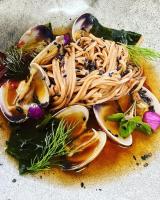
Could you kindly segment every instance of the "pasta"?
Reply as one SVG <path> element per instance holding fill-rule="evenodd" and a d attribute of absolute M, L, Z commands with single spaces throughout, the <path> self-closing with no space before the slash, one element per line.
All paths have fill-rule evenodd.
<path fill-rule="evenodd" d="M 98 38 L 91 34 L 87 36 L 80 37 L 77 41 L 64 46 L 62 44 L 59 50 L 59 55 L 53 56 L 55 54 L 50 53 L 51 56 L 46 56 L 46 54 L 41 52 L 41 55 L 44 55 L 39 63 L 43 69 L 47 71 L 47 74 L 51 82 L 49 90 L 51 99 L 52 110 L 57 110 L 62 108 L 68 105 L 79 104 L 84 104 L 90 106 L 96 104 L 102 103 L 107 101 L 116 100 L 125 95 L 136 90 L 138 91 L 143 85 L 145 81 L 145 77 L 143 75 L 143 69 L 135 65 L 129 61 L 128 51 L 125 47 L 120 44 L 116 44 L 114 41 L 110 41 Z M 47 64 L 47 58 L 49 59 Z M 61 55 L 61 51 L 63 52 Z M 34 60 L 38 60 L 37 58 Z"/>

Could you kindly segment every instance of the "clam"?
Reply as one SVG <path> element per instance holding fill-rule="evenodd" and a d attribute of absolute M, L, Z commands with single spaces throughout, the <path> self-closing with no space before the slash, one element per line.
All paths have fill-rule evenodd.
<path fill-rule="evenodd" d="M 123 101 L 119 100 L 118 103 L 114 102 L 107 102 L 109 103 L 95 105 L 93 108 L 96 118 L 100 126 L 106 133 L 108 137 L 118 144 L 126 147 L 132 145 L 132 135 L 126 138 L 125 139 L 119 136 L 118 131 L 118 127 L 117 122 L 110 122 L 106 120 L 107 115 L 110 115 L 114 113 L 118 112 L 118 107 L 120 106 L 123 111 L 128 118 L 135 115 L 134 110 L 135 112 L 134 105 L 132 105 L 126 112 L 126 108 L 125 101 L 123 98 Z M 143 116 L 145 112 L 150 110 L 151 109 L 157 113 L 160 114 L 160 104 L 158 100 L 153 93 L 143 86 L 142 89 L 138 92 L 135 93 L 137 94 L 132 94 L 132 96 L 128 99 L 125 100 L 130 102 L 126 102 L 129 106 L 129 103 L 131 104 L 131 101 L 134 100 L 136 104 L 135 103 L 136 111 L 136 115 L 141 116 L 143 119 Z"/>
<path fill-rule="evenodd" d="M 42 107 L 46 107 L 49 103 L 49 94 L 48 87 L 45 80 L 45 73 L 43 73 L 43 69 L 39 69 L 36 64 L 32 64 L 30 70 L 30 76 L 27 81 L 25 80 L 19 82 L 9 81 L 2 85 L 0 89 L 0 103 L 1 109 L 5 117 L 11 122 L 21 122 L 25 121 L 28 117 L 28 112 L 29 108 L 34 104 L 32 103 L 38 103 Z"/>
<path fill-rule="evenodd" d="M 141 98 L 140 106 L 141 104 L 142 106 L 142 103 L 148 104 L 148 110 L 150 110 L 150 109 L 154 111 L 159 114 L 160 114 L 160 103 L 156 96 L 150 91 L 145 87 L 141 87 L 143 88 L 139 91 L 139 94 Z"/>
<path fill-rule="evenodd" d="M 87 108 L 81 105 L 75 105 L 65 108 L 54 115 L 54 117 L 58 118 L 59 119 L 64 119 L 68 125 L 72 124 L 74 128 L 73 129 L 71 135 L 71 142 L 67 145 L 69 146 L 66 147 L 70 149 L 69 153 L 64 160 L 64 162 L 62 162 L 61 167 L 65 170 L 67 170 L 72 171 L 70 170 L 78 171 L 83 169 L 92 161 L 99 155 L 106 143 L 106 135 L 103 131 L 98 131 L 94 130 L 96 129 L 86 130 L 86 126 L 89 116 L 89 112 Z"/>
<path fill-rule="evenodd" d="M 61 110 L 54 115 L 56 118 L 60 119 L 64 119 L 67 123 L 72 125 L 76 127 L 72 130 L 72 138 L 75 138 L 81 134 L 86 128 L 87 122 L 89 118 L 89 112 L 87 108 L 83 106 L 79 105 L 75 105 L 73 106 L 67 107 Z"/>
<path fill-rule="evenodd" d="M 101 131 L 97 131 L 94 129 L 89 130 L 91 131 L 85 132 L 79 137 L 73 141 L 69 148 L 71 148 L 71 152 L 67 157 L 67 159 L 63 167 L 64 170 L 75 171 L 80 171 L 82 170 L 99 155 L 103 149 L 106 143 L 106 140 L 107 138 L 105 133 Z"/>
<path fill-rule="evenodd" d="M 55 38 L 55 37 L 52 32 L 52 29 L 51 24 L 47 24 L 45 25 L 39 25 L 29 28 L 21 37 L 17 45 L 20 48 L 24 48 L 25 50 L 34 51 L 40 51 L 47 45 L 52 42 Z"/>
<path fill-rule="evenodd" d="M 67 35 L 60 35 L 62 36 L 57 36 L 53 42 L 52 42 L 41 51 L 32 61 L 32 63 L 36 63 L 42 65 L 48 64 L 51 60 L 54 57 L 58 54 L 59 48 L 60 48 L 62 44 L 63 45 L 67 44 L 69 41 L 69 39 Z"/>
<path fill-rule="evenodd" d="M 141 34 L 129 31 L 121 30 L 117 30 L 105 27 L 99 23 L 99 22 L 96 17 L 89 13 L 84 13 L 86 14 L 83 14 L 75 20 L 75 21 L 72 27 L 72 37 L 75 42 L 79 37 L 79 33 L 82 31 L 89 32 L 96 36 L 100 38 L 103 37 L 103 39 L 110 40 L 114 40 L 112 41 L 128 44 L 133 45 L 141 41 L 142 36 Z"/>
<path fill-rule="evenodd" d="M 79 31 L 83 30 L 87 32 L 90 32 L 95 22 L 94 23 L 94 19 L 97 19 L 94 16 L 88 13 L 86 13 L 82 15 L 75 20 L 72 27 L 72 37 L 75 42 L 77 39 L 77 38 Z"/>
<path fill-rule="evenodd" d="M 132 145 L 132 135 L 128 136 L 130 137 L 124 138 L 120 137 L 118 133 L 118 126 L 116 122 L 110 122 L 106 120 L 107 115 L 110 115 L 117 112 L 118 108 L 117 104 L 114 102 L 110 103 L 100 104 L 98 104 L 93 107 L 94 113 L 98 123 L 102 129 L 107 135 L 107 136 L 115 142 L 122 146 L 127 147 Z"/>

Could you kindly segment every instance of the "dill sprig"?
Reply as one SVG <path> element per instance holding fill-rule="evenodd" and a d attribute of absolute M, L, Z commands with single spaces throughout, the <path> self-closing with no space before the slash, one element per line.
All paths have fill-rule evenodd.
<path fill-rule="evenodd" d="M 11 46 L 6 52 L 6 59 L 4 61 L 6 69 L 6 77 L 10 79 L 19 80 L 23 80 L 27 78 L 29 76 L 30 72 L 29 68 L 31 60 L 33 59 L 32 56 L 28 55 L 24 55 L 21 49 L 19 49 L 15 46 Z"/>
<path fill-rule="evenodd" d="M 34 173 L 38 172 L 42 170 L 47 170 L 51 168 L 52 166 L 57 164 L 57 159 L 55 158 L 58 158 L 67 154 L 68 154 L 69 150 L 66 145 L 70 143 L 69 136 L 74 127 L 72 126 L 74 125 L 67 125 L 67 123 L 63 120 L 61 120 L 56 130 L 54 130 L 54 124 L 52 123 L 51 133 L 47 133 L 45 139 L 45 144 L 42 150 L 42 152 L 40 156 L 34 156 L 36 157 L 32 160 L 31 161 L 31 166 L 27 168 L 27 171 Z M 52 158 L 52 163 L 51 161 Z"/>
<path fill-rule="evenodd" d="M 149 48 L 145 48 L 135 45 L 127 45 L 126 47 L 128 50 L 129 55 L 130 59 L 134 64 L 139 65 L 143 62 L 142 61 L 146 60 L 150 60 L 153 61 L 159 58 L 160 58 L 160 52 L 158 52 L 154 50 Z"/>

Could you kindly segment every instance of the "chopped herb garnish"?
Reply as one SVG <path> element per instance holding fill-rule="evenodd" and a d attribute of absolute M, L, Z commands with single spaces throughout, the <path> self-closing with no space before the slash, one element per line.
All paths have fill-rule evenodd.
<path fill-rule="evenodd" d="M 135 108 L 136 104 L 134 103 L 129 109 L 126 113 L 119 113 L 113 114 L 109 116 L 106 117 L 106 119 L 112 121 L 116 121 L 120 123 L 119 130 L 119 135 L 124 138 L 125 138 L 132 134 L 132 132 L 136 129 L 137 129 L 142 132 L 148 135 L 150 135 L 152 132 L 151 128 L 148 124 L 143 122 L 141 117 L 137 116 L 134 116 Z"/>
<path fill-rule="evenodd" d="M 106 119 L 112 121 L 121 121 L 122 118 L 124 118 L 124 113 L 115 113 L 117 114 L 113 114 L 109 116 L 108 115 Z"/>

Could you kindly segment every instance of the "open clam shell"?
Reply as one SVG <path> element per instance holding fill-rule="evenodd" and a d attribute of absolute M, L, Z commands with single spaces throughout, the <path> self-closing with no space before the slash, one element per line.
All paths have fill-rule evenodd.
<path fill-rule="evenodd" d="M 15 108 L 14 112 L 14 114 L 10 108 L 11 104 L 10 103 L 12 102 L 8 101 L 12 99 L 10 98 L 9 100 L 9 94 L 13 93 L 13 91 L 14 90 L 10 89 L 10 85 L 9 81 L 7 82 L 1 86 L 0 91 L 0 102 L 1 110 L 4 116 L 11 122 L 20 122 L 18 123 L 25 121 L 27 118 L 26 114 L 18 112 L 17 113 Z"/>
<path fill-rule="evenodd" d="M 132 135 L 128 136 L 130 137 L 125 138 L 125 139 L 119 136 L 118 131 L 113 134 L 106 123 L 105 117 L 106 117 L 108 113 L 109 116 L 108 110 L 112 109 L 112 105 L 104 104 L 98 104 L 93 107 L 94 113 L 97 120 L 97 121 L 102 129 L 107 135 L 107 136 L 115 142 L 122 146 L 123 146 L 127 147 L 132 145 Z M 110 125 L 113 126 L 113 124 Z"/>
<path fill-rule="evenodd" d="M 65 35 L 60 35 L 62 36 L 57 36 L 53 42 L 52 42 L 47 46 L 33 59 L 31 63 L 36 63 L 42 65 L 48 64 L 54 56 L 55 57 L 58 53 L 58 51 L 61 45 L 65 45 L 68 41 L 70 39 L 67 39 Z"/>
<path fill-rule="evenodd" d="M 63 109 L 54 115 L 56 118 L 65 120 L 65 122 L 69 124 L 67 125 L 73 124 L 73 128 L 75 126 L 72 131 L 71 136 L 72 141 L 68 144 L 67 148 L 71 149 L 70 150 L 69 153 L 64 160 L 64 162 L 62 162 L 61 167 L 65 170 L 69 170 L 69 171 L 73 170 L 78 171 L 83 169 L 92 161 L 99 155 L 106 143 L 106 135 L 105 133 L 101 131 L 97 131 L 93 129 L 86 131 L 86 126 L 89 116 L 89 112 L 87 108 L 81 105 L 75 105 Z"/>
<path fill-rule="evenodd" d="M 43 48 L 55 39 L 55 37 L 52 32 L 52 29 L 51 24 L 48 24 L 44 25 L 39 25 L 29 28 L 21 37 L 17 45 L 20 48 L 25 48 L 26 50 L 33 51 L 38 51 L 43 49 L 41 48 Z"/>
<path fill-rule="evenodd" d="M 83 106 L 79 105 L 75 105 L 73 106 L 67 107 L 61 110 L 53 116 L 59 119 L 64 119 L 69 125 L 73 125 L 73 127 L 75 127 L 72 131 L 72 138 L 76 138 L 78 136 L 83 133 L 83 132 L 86 128 L 88 119 L 89 119 L 89 112 L 87 108 Z"/>
<path fill-rule="evenodd" d="M 90 31 L 92 28 L 94 24 L 95 17 L 92 15 L 88 13 L 86 13 L 82 15 L 75 20 L 73 25 L 72 28 L 72 37 L 75 42 L 77 37 L 76 33 L 77 34 L 80 30 L 85 30 L 86 32 L 90 32 Z"/>
<path fill-rule="evenodd" d="M 146 100 L 147 102 L 146 96 L 148 98 L 149 102 L 148 102 L 150 107 L 152 107 L 152 108 L 156 113 L 160 114 L 160 103 L 156 96 L 150 91 L 145 87 L 142 87 L 141 91 L 143 92 L 144 96 L 144 100 Z M 143 100 L 143 96 L 141 96 L 142 98 Z"/>
<path fill-rule="evenodd" d="M 94 112 L 97 120 L 102 129 L 106 132 L 107 136 L 120 145 L 128 147 L 127 146 L 133 145 L 132 144 L 132 135 L 131 135 L 125 139 L 119 136 L 117 131 L 117 134 L 113 133 L 110 129 L 113 127 L 108 126 L 110 125 L 106 123 L 105 117 L 108 115 L 113 114 L 111 113 L 107 113 L 107 107 L 109 107 L 109 104 L 105 103 L 107 104 L 103 104 L 95 105 L 93 108 Z M 148 111 L 151 107 L 156 113 L 160 114 L 160 103 L 158 99 L 156 98 L 154 94 L 145 87 L 141 87 L 143 88 L 138 92 L 141 99 L 140 101 L 143 103 L 148 104 L 147 107 Z M 112 103 L 110 106 L 111 109 L 114 110 L 116 106 L 116 104 Z M 111 122 L 112 126 L 114 126 L 116 122 Z M 123 103 L 124 105 L 124 102 Z M 116 113 L 116 110 L 115 111 Z"/>
<path fill-rule="evenodd" d="M 34 63 L 31 63 L 31 68 L 35 68 L 37 71 L 37 72 L 33 78 L 33 84 L 35 88 L 35 94 L 38 100 L 43 107 L 47 107 L 49 103 L 49 92 L 48 87 L 50 84 L 49 78 L 48 77 L 45 71 L 38 65 Z"/>
<path fill-rule="evenodd" d="M 45 107 L 48 106 L 49 102 L 49 94 L 48 87 L 45 80 L 45 75 L 42 69 L 41 69 L 34 64 L 32 64 L 31 67 L 30 72 L 30 76 L 28 80 L 24 80 L 16 83 L 16 86 L 12 87 L 14 82 L 10 81 L 8 81 L 0 87 L 0 102 L 1 110 L 5 117 L 11 122 L 19 123 L 25 121 L 28 117 L 28 110 L 29 108 L 35 100 L 34 98 L 36 97 L 36 100 L 41 107 Z"/>
<path fill-rule="evenodd" d="M 94 129 L 93 129 L 89 131 L 85 133 L 84 133 L 79 137 L 71 144 L 71 148 L 73 148 L 73 151 L 68 155 L 66 163 L 68 163 L 62 167 L 64 170 L 73 171 L 80 171 L 83 169 L 99 155 L 103 149 L 106 143 L 107 137 L 105 133 L 101 131 L 97 131 Z"/>

